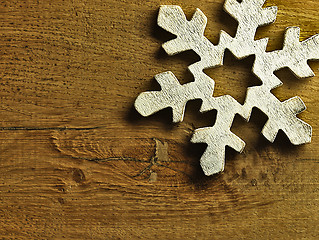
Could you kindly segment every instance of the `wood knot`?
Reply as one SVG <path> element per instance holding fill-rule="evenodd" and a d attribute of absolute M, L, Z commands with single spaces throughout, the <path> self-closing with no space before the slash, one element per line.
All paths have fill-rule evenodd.
<path fill-rule="evenodd" d="M 76 183 L 81 183 L 85 182 L 86 178 L 84 173 L 81 169 L 75 168 L 73 171 L 72 175 L 73 179 Z"/>
<path fill-rule="evenodd" d="M 63 198 L 59 198 L 57 199 L 58 201 L 61 205 L 65 204 L 65 200 Z"/>

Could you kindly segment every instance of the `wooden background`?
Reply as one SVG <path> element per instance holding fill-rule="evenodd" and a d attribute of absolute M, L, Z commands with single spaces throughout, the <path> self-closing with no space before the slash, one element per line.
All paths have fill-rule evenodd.
<path fill-rule="evenodd" d="M 54 0 L 2 0 L 0 4 L 0 172 L 0 238 L 5 239 L 237 239 L 318 239 L 319 231 L 319 129 L 318 118 L 319 62 L 310 63 L 317 77 L 298 80 L 287 69 L 277 73 L 285 85 L 273 91 L 281 101 L 299 94 L 309 109 L 298 116 L 313 126 L 313 143 L 294 147 L 281 132 L 273 144 L 268 143 L 259 133 L 267 118 L 257 110 L 253 113 L 251 122 L 247 123 L 239 117 L 235 119 L 232 130 L 246 142 L 247 146 L 241 155 L 227 148 L 226 169 L 222 174 L 206 178 L 200 169 L 199 160 L 206 146 L 188 143 L 194 128 L 212 125 L 216 113 L 198 114 L 200 103 L 196 101 L 188 104 L 184 123 L 171 124 L 171 112 L 166 110 L 148 118 L 141 117 L 132 107 L 135 99 L 141 91 L 159 89 L 153 78 L 155 74 L 170 70 L 184 83 L 193 80 L 186 67 L 199 59 L 191 52 L 172 57 L 166 56 L 160 45 L 173 37 L 155 25 L 160 4 L 180 4 L 189 18 L 198 6 L 208 17 L 206 36 L 216 45 L 221 28 L 234 36 L 237 23 L 222 10 L 223 0 L 187 0 L 183 1 L 163 0 Z M 256 38 L 270 37 L 268 50 L 281 49 L 285 27 L 301 26 L 303 40 L 319 32 L 319 0 L 268 0 L 266 6 L 276 5 L 280 8 L 276 23 L 259 29 Z M 247 86 L 259 84 L 250 71 L 254 57 L 239 61 L 226 52 L 225 66 L 207 71 L 216 81 L 215 95 L 231 94 L 242 103 Z"/>

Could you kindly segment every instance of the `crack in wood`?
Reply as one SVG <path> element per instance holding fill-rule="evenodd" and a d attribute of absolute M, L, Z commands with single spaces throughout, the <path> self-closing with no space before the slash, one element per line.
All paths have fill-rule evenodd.
<path fill-rule="evenodd" d="M 153 156 L 148 160 L 143 160 L 132 157 L 122 156 L 124 157 L 104 157 L 106 158 L 92 157 L 94 158 L 75 156 L 67 156 L 73 159 L 89 161 L 99 163 L 117 161 L 124 161 L 142 163 L 149 163 L 148 165 L 136 174 L 131 177 L 135 178 L 141 176 L 149 170 L 148 178 L 151 179 L 154 174 L 158 174 L 151 169 L 155 166 L 165 168 L 184 175 L 190 179 L 194 179 L 190 175 L 183 171 L 174 168 L 165 164 L 174 163 L 181 163 L 190 165 L 194 167 L 197 166 L 190 162 L 184 161 L 170 160 L 168 154 L 168 143 L 160 140 L 156 138 L 152 138 L 155 142 L 155 152 Z M 151 182 L 156 182 L 152 180 Z"/>

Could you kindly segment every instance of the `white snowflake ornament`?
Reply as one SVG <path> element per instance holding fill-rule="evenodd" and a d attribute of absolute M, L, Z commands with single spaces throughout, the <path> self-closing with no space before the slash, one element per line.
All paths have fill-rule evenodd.
<path fill-rule="evenodd" d="M 225 156 L 225 146 L 229 146 L 241 153 L 246 143 L 230 131 L 235 115 L 239 114 L 248 121 L 253 108 L 257 107 L 269 117 L 261 133 L 271 142 L 274 141 L 279 130 L 283 130 L 293 144 L 298 145 L 310 142 L 312 134 L 312 127 L 295 116 L 305 110 L 305 105 L 299 97 L 294 97 L 281 103 L 270 91 L 283 83 L 273 74 L 277 70 L 288 67 L 297 77 L 302 78 L 314 76 L 313 72 L 306 62 L 310 60 L 319 60 L 319 35 L 314 36 L 302 42 L 299 42 L 300 31 L 298 27 L 287 28 L 282 51 L 265 52 L 268 42 L 267 38 L 258 40 L 254 39 L 257 27 L 275 22 L 278 7 L 261 8 L 266 0 L 244 0 L 240 3 L 236 0 L 226 0 L 224 9 L 239 22 L 235 38 L 221 30 L 219 44 L 215 46 L 204 36 L 207 18 L 198 8 L 189 22 L 179 6 L 161 6 L 158 18 L 158 25 L 177 37 L 163 44 L 164 50 L 171 56 L 191 49 L 200 56 L 201 60 L 187 67 L 194 77 L 194 81 L 186 84 L 181 85 L 172 72 L 165 72 L 154 76 L 162 90 L 141 93 L 135 101 L 135 108 L 142 116 L 148 116 L 160 110 L 170 107 L 173 111 L 173 122 L 182 122 L 186 105 L 189 100 L 201 99 L 202 103 L 200 111 L 205 112 L 217 109 L 217 114 L 215 126 L 196 129 L 191 141 L 195 143 L 204 143 L 208 145 L 200 161 L 203 170 L 206 175 L 216 174 L 224 170 Z M 215 67 L 223 64 L 224 53 L 227 48 L 239 59 L 255 54 L 255 60 L 252 71 L 261 80 L 262 85 L 248 88 L 246 99 L 243 105 L 239 103 L 232 97 L 228 95 L 213 98 L 214 80 L 204 73 L 204 69 Z"/>

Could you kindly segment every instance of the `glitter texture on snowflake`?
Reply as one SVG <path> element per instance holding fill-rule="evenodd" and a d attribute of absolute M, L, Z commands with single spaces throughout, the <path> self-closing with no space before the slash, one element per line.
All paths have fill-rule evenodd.
<path fill-rule="evenodd" d="M 201 99 L 202 103 L 200 111 L 205 112 L 217 109 L 216 121 L 213 127 L 207 127 L 196 130 L 191 140 L 195 143 L 206 143 L 207 147 L 200 161 L 203 170 L 206 175 L 211 175 L 223 171 L 225 160 L 225 146 L 229 146 L 240 153 L 244 148 L 245 142 L 229 130 L 237 113 L 248 121 L 254 107 L 258 108 L 268 116 L 268 120 L 261 132 L 270 142 L 274 141 L 279 130 L 283 130 L 293 144 L 297 145 L 311 142 L 312 127 L 295 116 L 305 110 L 305 105 L 299 97 L 294 97 L 281 103 L 270 91 L 283 83 L 273 74 L 277 70 L 288 67 L 297 77 L 302 78 L 314 76 L 313 72 L 306 62 L 310 60 L 319 60 L 319 35 L 314 36 L 302 42 L 299 41 L 300 31 L 298 27 L 287 28 L 284 43 L 282 50 L 266 52 L 268 42 L 266 38 L 258 40 L 254 39 L 257 28 L 274 22 L 277 14 L 277 7 L 262 8 L 266 0 L 244 0 L 240 3 L 236 0 L 225 0 L 224 9 L 239 22 L 235 38 L 221 30 L 219 44 L 214 46 L 204 35 L 207 18 L 198 8 L 190 21 L 187 20 L 181 8 L 174 5 L 165 5 L 160 7 L 158 18 L 158 25 L 177 37 L 163 44 L 164 50 L 171 56 L 188 50 L 192 50 L 199 55 L 201 60 L 189 66 L 189 70 L 194 77 L 194 81 L 186 84 L 181 85 L 172 72 L 165 72 L 154 76 L 162 90 L 141 93 L 135 101 L 135 107 L 141 115 L 148 116 L 160 110 L 170 107 L 173 111 L 173 122 L 182 122 L 186 105 L 189 100 Z M 224 51 L 228 48 L 236 58 L 241 59 L 255 54 L 255 60 L 252 71 L 261 80 L 262 85 L 248 88 L 245 101 L 243 105 L 239 103 L 232 97 L 228 95 L 213 98 L 214 80 L 204 73 L 204 69 L 215 67 L 223 64 Z"/>

